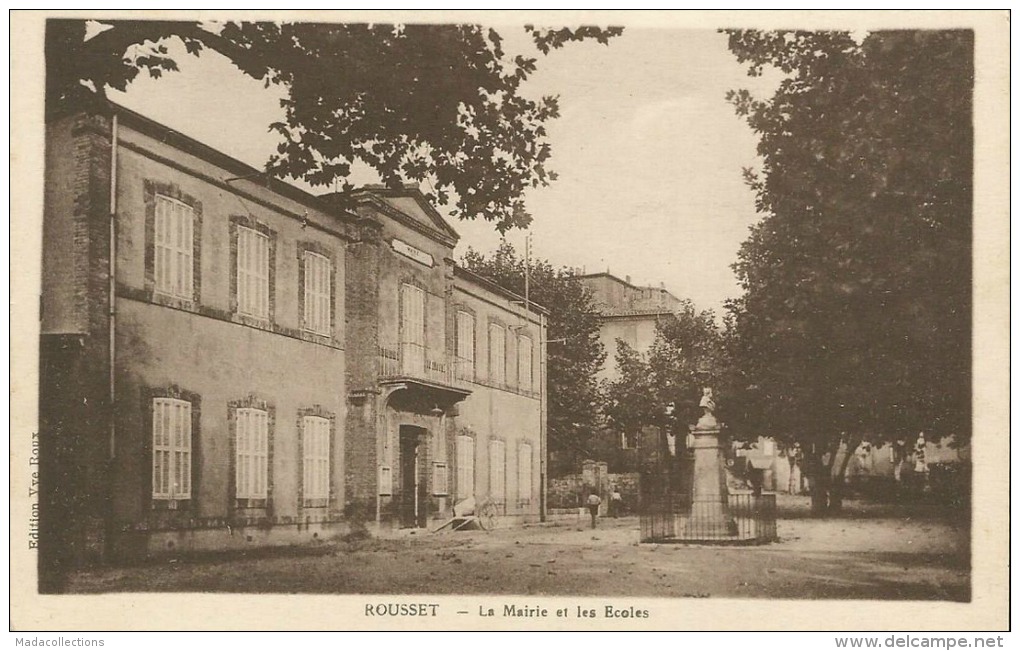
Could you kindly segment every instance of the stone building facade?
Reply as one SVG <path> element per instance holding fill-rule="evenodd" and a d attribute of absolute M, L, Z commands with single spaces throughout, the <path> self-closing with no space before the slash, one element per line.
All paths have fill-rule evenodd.
<path fill-rule="evenodd" d="M 89 110 L 47 118 L 42 286 L 40 408 L 43 562 L 125 559 L 177 550 L 222 549 L 305 541 L 345 532 L 353 526 L 424 527 L 449 515 L 458 500 L 496 501 L 508 521 L 540 519 L 545 461 L 545 312 L 453 263 L 457 234 L 417 189 L 365 188 L 348 204 L 290 186 L 147 118 L 112 104 L 96 103 Z"/>
<path fill-rule="evenodd" d="M 600 379 L 611 381 L 617 378 L 616 362 L 617 340 L 622 340 L 640 353 L 646 353 L 655 341 L 658 323 L 663 319 L 673 318 L 680 305 L 680 300 L 663 287 L 645 287 L 633 285 L 628 277 L 622 280 L 609 272 L 579 275 L 579 280 L 592 292 L 593 302 L 600 314 L 600 340 L 606 350 L 606 361 L 599 375 Z"/>

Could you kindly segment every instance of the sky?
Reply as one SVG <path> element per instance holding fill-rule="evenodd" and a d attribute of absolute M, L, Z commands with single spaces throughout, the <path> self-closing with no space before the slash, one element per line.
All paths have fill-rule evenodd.
<path fill-rule="evenodd" d="M 760 97 L 768 97 L 778 81 L 777 77 L 751 78 L 726 47 L 726 36 L 711 30 L 630 28 L 607 44 L 573 43 L 544 57 L 537 55 L 521 27 L 501 27 L 506 49 L 539 56 L 538 71 L 525 83 L 528 96 L 558 95 L 562 115 L 547 127 L 553 154 L 550 167 L 560 175 L 550 186 L 531 190 L 526 199 L 532 216 L 532 256 L 548 259 L 555 266 L 578 267 L 589 273 L 609 271 L 638 285 L 663 285 L 671 292 L 721 316 L 724 301 L 741 293 L 731 267 L 751 224 L 758 220 L 753 195 L 742 180 L 742 167 L 757 166 L 756 137 L 725 100 L 726 91 L 745 87 Z M 199 59 L 182 54 L 177 59 L 181 70 L 156 80 L 141 76 L 124 93 L 110 91 L 113 100 L 256 167 L 262 167 L 278 141 L 265 127 L 283 115 L 278 103 L 283 91 L 246 77 L 218 54 L 206 51 Z M 489 221 L 452 221 L 461 236 L 458 257 L 470 247 L 486 253 L 498 245 L 500 236 Z M 376 182 L 370 170 L 356 168 L 353 182 Z M 525 234 L 518 230 L 506 236 L 521 251 Z"/>

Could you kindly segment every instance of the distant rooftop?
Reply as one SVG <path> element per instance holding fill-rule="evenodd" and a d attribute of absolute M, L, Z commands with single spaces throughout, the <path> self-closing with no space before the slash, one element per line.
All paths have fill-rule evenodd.
<path fill-rule="evenodd" d="M 632 284 L 629 275 L 623 280 L 607 271 L 589 274 L 578 274 L 577 277 L 592 291 L 596 305 L 604 316 L 628 316 L 655 315 L 674 312 L 679 308 L 681 301 L 661 284 L 657 287 L 651 286 L 640 286 Z"/>

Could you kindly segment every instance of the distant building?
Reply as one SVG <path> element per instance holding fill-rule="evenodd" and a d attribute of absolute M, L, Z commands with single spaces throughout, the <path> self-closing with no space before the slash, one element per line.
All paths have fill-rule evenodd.
<path fill-rule="evenodd" d="M 645 354 L 655 341 L 658 323 L 664 319 L 673 319 L 682 302 L 662 286 L 656 287 L 650 286 L 644 287 L 631 284 L 629 276 L 622 280 L 609 272 L 579 275 L 582 283 L 591 290 L 595 304 L 601 315 L 600 339 L 606 350 L 606 360 L 599 374 L 599 379 L 614 380 L 617 376 L 616 362 L 617 340 L 621 340 L 640 353 Z"/>
<path fill-rule="evenodd" d="M 457 500 L 492 501 L 513 520 L 539 519 L 545 466 L 545 310 L 455 265 L 453 257 L 458 235 L 415 188 L 362 190 L 350 208 L 295 188 L 132 111 L 99 100 L 88 110 L 48 117 L 46 141 L 40 384 L 42 499 L 41 538 L 50 560 L 122 559 L 169 551 L 238 548 L 306 541 L 347 531 L 356 524 L 380 527 L 424 527 L 449 516 Z"/>
<path fill-rule="evenodd" d="M 593 301 L 601 316 L 600 340 L 606 350 L 606 359 L 598 374 L 599 380 L 612 381 L 618 378 L 616 359 L 619 339 L 641 354 L 647 354 L 656 338 L 658 324 L 665 320 L 675 319 L 682 302 L 662 286 L 638 286 L 631 283 L 628 275 L 624 280 L 608 272 L 578 275 L 579 280 L 593 293 Z M 610 470 L 614 472 L 630 471 L 637 468 L 638 460 L 639 434 L 635 432 L 625 433 L 606 430 L 599 435 L 599 456 L 609 462 Z"/>

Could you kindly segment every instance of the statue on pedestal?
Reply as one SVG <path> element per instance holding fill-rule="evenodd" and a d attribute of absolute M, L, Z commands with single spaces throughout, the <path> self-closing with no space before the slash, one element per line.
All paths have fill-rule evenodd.
<path fill-rule="evenodd" d="M 699 403 L 704 412 L 694 427 L 694 431 L 705 430 L 718 430 L 718 423 L 713 413 L 716 407 L 713 395 L 713 390 L 709 387 L 703 387 L 703 395 Z"/>

